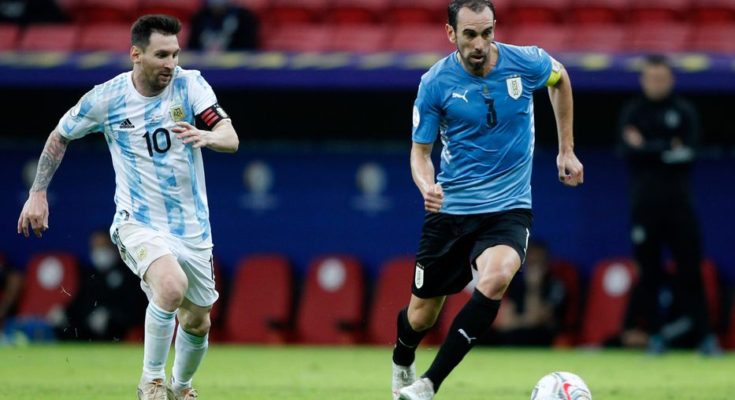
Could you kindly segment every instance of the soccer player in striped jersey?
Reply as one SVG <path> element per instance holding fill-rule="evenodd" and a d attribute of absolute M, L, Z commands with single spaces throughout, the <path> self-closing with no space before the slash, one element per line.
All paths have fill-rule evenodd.
<path fill-rule="evenodd" d="M 145 15 L 136 20 L 131 30 L 132 42 L 130 53 L 133 69 L 95 87 L 64 115 L 49 137 L 41 154 L 35 179 L 18 221 L 18 232 L 28 237 L 30 228 L 39 238 L 48 227 L 49 212 L 46 191 L 70 141 L 92 134 L 103 134 L 110 151 L 116 179 L 115 202 L 117 209 L 109 232 L 127 266 L 142 279 L 141 285 L 149 299 L 145 322 L 144 359 L 142 376 L 138 388 L 138 399 L 195 399 L 198 395 L 190 383 L 207 350 L 211 307 L 218 297 L 215 287 L 212 263 L 212 240 L 201 148 L 207 148 L 220 152 L 235 152 L 240 142 L 227 114 L 218 104 L 213 90 L 199 72 L 177 67 L 180 50 L 176 34 L 182 29 L 178 19 L 164 15 Z M 170 381 L 166 380 L 164 369 L 176 325 L 175 316 L 179 322 L 175 343 L 175 358 Z"/>
<path fill-rule="evenodd" d="M 422 78 L 414 106 L 411 160 L 412 176 L 423 198 L 426 214 L 417 253 L 412 294 L 408 307 L 400 311 L 397 317 L 397 339 L 393 354 L 392 388 L 394 399 L 413 400 L 431 400 L 445 379 L 490 327 L 497 314 L 501 298 L 524 259 L 532 220 L 530 183 L 534 142 L 533 91 L 547 87 L 556 118 L 559 139 L 558 176 L 562 183 L 573 187 L 583 182 L 583 167 L 573 152 L 572 111 L 572 91 L 569 77 L 561 64 L 540 48 L 514 46 L 494 41 L 495 11 L 491 0 L 451 0 L 448 9 L 447 36 L 458 50 L 435 64 Z M 445 340 L 429 369 L 417 380 L 415 374 L 415 350 L 428 329 L 433 326 L 447 296 L 462 290 L 472 279 L 471 267 L 477 269 L 479 278 L 472 297 L 455 317 Z M 440 173 L 436 176 L 431 154 L 433 144 L 440 136 L 442 145 Z"/>

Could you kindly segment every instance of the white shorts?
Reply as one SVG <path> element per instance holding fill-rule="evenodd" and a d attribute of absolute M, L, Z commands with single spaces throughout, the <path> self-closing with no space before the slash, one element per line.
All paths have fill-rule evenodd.
<path fill-rule="evenodd" d="M 117 245 L 122 259 L 125 263 L 141 280 L 141 287 L 150 300 L 152 296 L 151 288 L 143 279 L 147 270 L 154 261 L 163 256 L 171 254 L 176 259 L 188 278 L 188 289 L 185 297 L 194 304 L 201 307 L 211 306 L 218 299 L 219 295 L 215 288 L 212 252 L 212 247 L 198 247 L 171 235 L 134 223 L 126 223 L 118 226 L 113 231 L 113 240 Z"/>

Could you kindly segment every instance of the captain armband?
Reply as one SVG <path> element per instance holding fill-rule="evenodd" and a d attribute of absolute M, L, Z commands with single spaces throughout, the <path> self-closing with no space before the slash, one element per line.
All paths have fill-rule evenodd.
<path fill-rule="evenodd" d="M 551 86 L 555 86 L 560 80 L 562 75 L 563 65 L 551 56 L 551 72 L 546 84 L 547 87 Z"/>
<path fill-rule="evenodd" d="M 218 103 L 217 103 L 207 108 L 196 117 L 210 130 L 215 126 L 221 121 L 225 119 L 229 119 L 229 116 L 222 108 Z"/>

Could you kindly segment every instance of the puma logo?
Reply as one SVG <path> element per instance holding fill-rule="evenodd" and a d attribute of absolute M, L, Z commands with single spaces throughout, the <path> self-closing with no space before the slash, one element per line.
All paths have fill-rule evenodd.
<path fill-rule="evenodd" d="M 458 331 L 461 335 L 467 339 L 469 345 L 470 344 L 471 344 L 473 340 L 475 340 L 478 338 L 474 337 L 470 337 L 463 329 L 459 329 Z"/>
<path fill-rule="evenodd" d="M 465 90 L 463 94 L 461 94 L 454 92 L 452 94 L 452 98 L 458 98 L 463 100 L 467 103 L 468 103 L 468 99 L 466 97 L 468 90 Z"/>

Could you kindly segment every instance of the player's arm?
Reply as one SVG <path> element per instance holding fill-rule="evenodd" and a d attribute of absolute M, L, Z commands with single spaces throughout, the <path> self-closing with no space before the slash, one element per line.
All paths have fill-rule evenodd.
<path fill-rule="evenodd" d="M 35 178 L 29 193 L 29 197 L 23 208 L 18 221 L 17 230 L 19 234 L 22 233 L 25 237 L 29 237 L 29 225 L 37 237 L 41 237 L 43 231 L 48 230 L 48 222 L 49 212 L 47 198 L 47 189 L 53 176 L 61 162 L 67 147 L 70 140 L 61 135 L 57 129 L 54 129 L 49 136 L 39 159 Z"/>
<path fill-rule="evenodd" d="M 204 110 L 197 118 L 210 130 L 201 130 L 190 124 L 184 121 L 177 122 L 177 126 L 172 130 L 178 135 L 176 136 L 186 144 L 191 143 L 194 148 L 200 148 L 205 147 L 218 152 L 223 152 L 232 153 L 236 152 L 239 146 L 239 141 L 238 136 L 229 118 L 219 105 L 216 104 Z"/>
<path fill-rule="evenodd" d="M 444 197 L 443 191 L 441 186 L 435 182 L 435 171 L 431 155 L 433 144 L 426 144 L 413 142 L 410 158 L 411 168 L 413 180 L 420 191 L 424 200 L 424 206 L 426 211 L 433 212 L 438 212 L 442 205 Z"/>
<path fill-rule="evenodd" d="M 552 59 L 552 71 L 547 82 L 548 90 L 556 121 L 558 134 L 559 146 L 559 153 L 557 159 L 558 172 L 560 181 L 566 185 L 573 186 L 583 183 L 583 166 L 574 153 L 573 126 L 573 99 L 571 83 L 569 76 L 563 65 Z"/>

